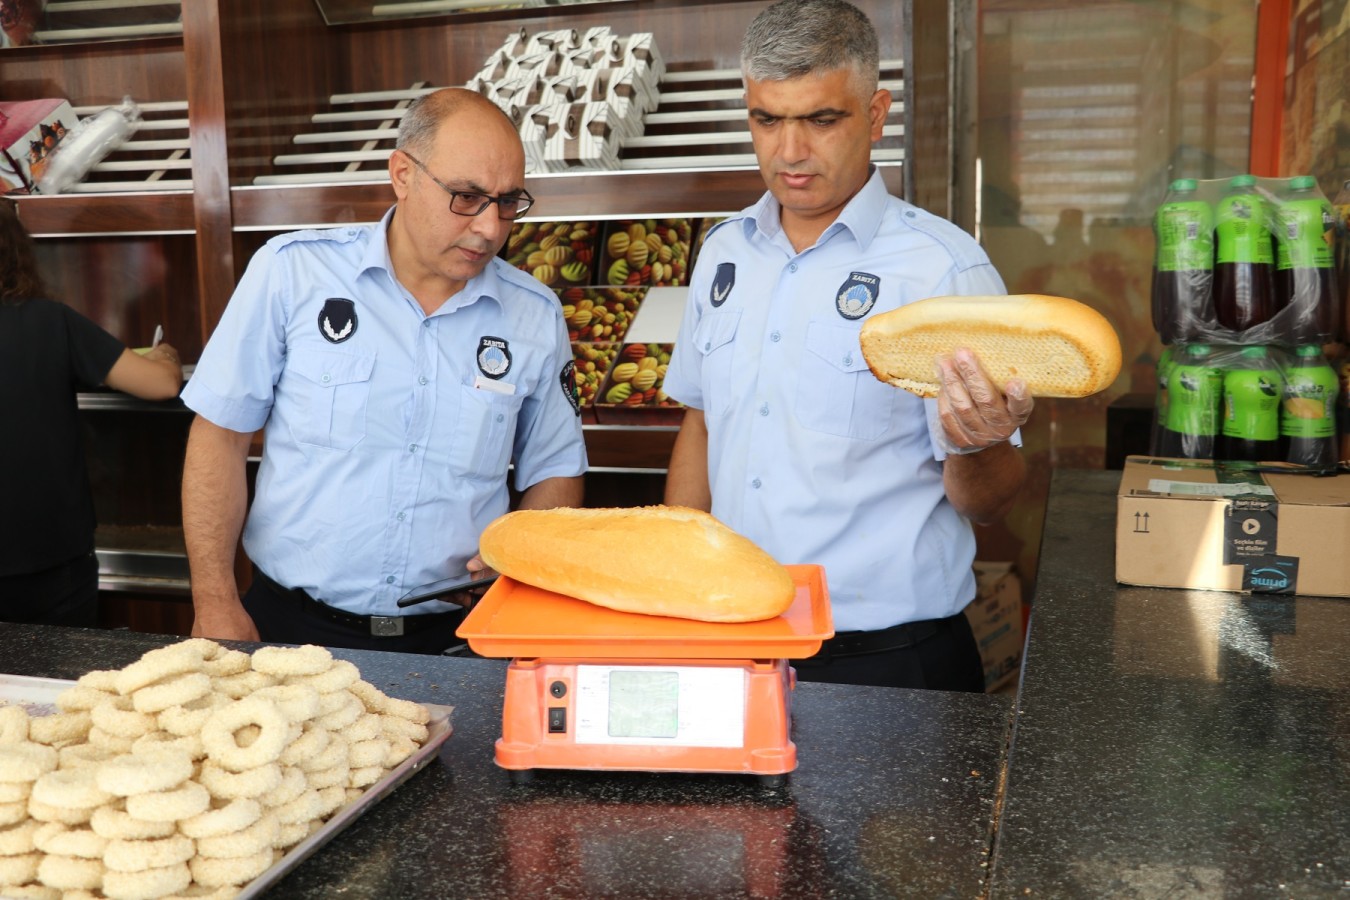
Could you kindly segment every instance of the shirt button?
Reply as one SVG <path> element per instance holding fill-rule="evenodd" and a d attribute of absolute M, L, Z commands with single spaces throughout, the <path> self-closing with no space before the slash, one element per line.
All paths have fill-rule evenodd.
<path fill-rule="evenodd" d="M 759 478 L 755 478 L 751 483 L 753 488 L 758 489 L 762 487 L 762 483 Z"/>
<path fill-rule="evenodd" d="M 797 263 L 791 263 L 789 266 L 789 272 L 796 273 L 798 269 Z"/>
<path fill-rule="evenodd" d="M 397 515 L 397 521 L 404 521 L 406 517 L 406 512 L 399 512 Z"/>
<path fill-rule="evenodd" d="M 331 376 L 328 374 L 324 374 L 321 378 L 322 383 L 329 383 L 331 380 Z"/>
<path fill-rule="evenodd" d="M 781 334 L 776 331 L 771 333 L 770 337 L 773 342 L 779 342 L 781 339 Z"/>
<path fill-rule="evenodd" d="M 390 575 L 392 576 L 387 576 L 385 580 L 387 584 L 393 584 L 395 580 L 394 576 Z"/>
<path fill-rule="evenodd" d="M 762 404 L 759 410 L 759 414 L 762 416 L 769 416 L 769 408 L 766 402 L 765 404 Z"/>
<path fill-rule="evenodd" d="M 845 356 L 843 362 L 845 366 L 853 366 L 853 358 L 850 354 Z"/>
<path fill-rule="evenodd" d="M 705 352 L 710 351 L 711 349 L 711 342 L 709 341 L 710 342 L 705 342 L 705 346 L 704 348 Z"/>
<path fill-rule="evenodd" d="M 910 210 L 905 212 L 906 217 L 911 218 L 915 217 L 915 215 L 914 211 Z"/>
<path fill-rule="evenodd" d="M 504 421 L 504 414 L 497 414 L 496 417 L 495 421 L 499 423 L 503 421 Z"/>
<path fill-rule="evenodd" d="M 414 443 L 409 446 L 409 453 L 415 453 L 419 446 Z"/>
<path fill-rule="evenodd" d="M 421 385 L 425 385 L 428 383 L 428 379 L 424 376 L 420 376 L 417 382 Z"/>

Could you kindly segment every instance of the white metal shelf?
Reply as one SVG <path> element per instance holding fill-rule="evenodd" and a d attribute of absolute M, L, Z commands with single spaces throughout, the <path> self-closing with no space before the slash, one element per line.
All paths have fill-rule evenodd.
<path fill-rule="evenodd" d="M 117 40 L 167 36 L 182 36 L 181 7 L 179 0 L 48 0 L 44 7 L 43 26 L 34 33 L 34 42 L 40 44 L 61 44 L 86 41 Z"/>
<path fill-rule="evenodd" d="M 625 141 L 620 158 L 620 171 L 689 171 L 752 168 L 756 166 L 737 69 L 668 71 L 661 80 L 662 89 L 659 111 L 646 115 L 642 136 Z M 274 157 L 276 172 L 255 177 L 254 185 L 315 185 L 383 182 L 387 177 L 386 161 L 394 146 L 399 122 L 411 101 L 440 88 L 423 83 L 405 89 L 337 94 L 330 97 L 330 108 L 311 117 L 312 128 L 292 137 L 296 151 Z M 879 146 L 873 150 L 873 161 L 885 164 L 903 163 L 903 66 L 900 60 L 884 60 L 880 85 L 896 96 Z M 577 169 L 550 175 L 583 174 L 599 170 Z M 689 148 L 706 148 L 714 152 L 691 153 Z"/>

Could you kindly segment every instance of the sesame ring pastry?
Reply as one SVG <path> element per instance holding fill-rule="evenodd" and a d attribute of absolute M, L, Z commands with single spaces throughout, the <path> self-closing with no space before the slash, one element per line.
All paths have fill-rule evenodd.
<path fill-rule="evenodd" d="M 134 872 L 121 872 L 109 869 L 105 873 L 102 891 L 111 900 L 154 900 L 185 890 L 192 882 L 192 873 L 187 864 L 181 863 L 171 866 Z"/>
<path fill-rule="evenodd" d="M 203 672 L 197 671 L 173 676 L 138 689 L 131 695 L 134 708 L 139 712 L 150 714 L 157 713 L 174 706 L 181 706 L 203 697 L 212 691 L 211 677 Z"/>
<path fill-rule="evenodd" d="M 331 652 L 326 648 L 315 645 L 304 645 L 297 647 L 284 647 L 268 646 L 260 648 L 252 654 L 252 666 L 253 670 L 280 677 L 307 675 L 316 675 L 326 671 L 334 664 Z"/>
<path fill-rule="evenodd" d="M 211 801 L 211 795 L 207 788 L 194 781 L 187 781 L 177 788 L 133 795 L 126 798 L 126 811 L 132 817 L 143 821 L 160 822 L 174 822 L 195 816 L 207 810 Z"/>
<path fill-rule="evenodd" d="M 222 767 L 237 772 L 251 769 L 278 759 L 288 740 L 290 724 L 274 702 L 258 697 L 248 697 L 214 711 L 203 727 L 201 737 L 209 758 Z M 237 741 L 235 733 L 249 725 L 257 725 L 262 733 L 249 745 L 241 746 Z"/>
<path fill-rule="evenodd" d="M 128 796 L 175 788 L 193 775 L 193 766 L 191 756 L 181 748 L 163 747 L 147 749 L 139 753 L 125 755 L 105 763 L 98 768 L 96 777 L 98 785 L 106 792 L 120 796 Z"/>
<path fill-rule="evenodd" d="M 257 800 L 249 798 L 242 798 L 231 801 L 222 807 L 208 810 L 178 823 L 178 829 L 189 838 L 198 839 L 215 837 L 240 831 L 252 825 L 262 817 L 262 807 Z"/>
<path fill-rule="evenodd" d="M 37 879 L 47 886 L 65 891 L 78 889 L 93 890 L 101 887 L 105 871 L 105 865 L 102 860 L 60 855 L 46 855 L 39 864 L 36 875 Z"/>

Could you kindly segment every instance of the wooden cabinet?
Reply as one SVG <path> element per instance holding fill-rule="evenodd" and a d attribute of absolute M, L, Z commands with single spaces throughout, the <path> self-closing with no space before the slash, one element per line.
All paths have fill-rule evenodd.
<path fill-rule="evenodd" d="M 0 101 L 62 96 L 84 110 L 114 104 L 126 97 L 186 118 L 187 146 L 170 154 L 178 168 L 147 179 L 139 189 L 102 190 L 94 177 L 78 193 L 20 198 L 20 216 L 34 234 L 57 294 L 132 346 L 146 344 L 158 324 L 190 363 L 198 358 L 251 254 L 270 236 L 296 228 L 376 221 L 394 200 L 378 160 L 355 165 L 291 164 L 300 134 L 324 133 L 333 111 L 350 108 L 350 95 L 464 84 L 509 32 L 609 26 L 619 35 L 651 31 L 667 66 L 663 97 L 689 96 L 680 110 L 732 110 L 730 119 L 706 127 L 711 134 L 739 129 L 739 42 L 747 23 L 768 4 L 763 0 L 660 0 L 328 25 L 313 0 L 190 0 L 181 6 L 181 35 L 111 42 L 0 50 Z M 970 9 L 967 0 L 855 0 L 872 18 L 881 38 L 885 82 L 897 96 L 888 135 L 877 149 L 891 191 L 946 216 L 953 206 L 951 43 L 954 9 Z M 644 151 L 641 167 L 617 171 L 530 175 L 526 186 L 538 200 L 531 219 L 726 215 L 754 202 L 764 189 L 745 144 L 739 162 L 723 163 L 726 145 L 685 141 L 674 165 Z M 625 489 L 612 480 L 637 473 L 643 481 L 632 488 L 642 502 L 656 502 L 674 429 L 587 429 L 600 499 L 616 503 Z M 119 466 L 108 431 L 137 429 L 135 412 L 101 408 L 91 465 Z M 136 521 L 108 525 L 168 522 L 177 508 L 176 483 L 165 477 L 155 482 L 151 513 L 138 508 Z M 181 472 L 181 441 L 161 447 L 160 473 Z M 667 136 L 675 126 L 653 119 L 646 134 Z M 278 174 L 308 173 L 305 183 L 278 184 Z M 384 138 L 361 146 L 387 155 L 393 141 Z M 325 154 L 333 148 L 318 142 L 299 148 Z M 690 93 L 691 80 L 714 95 Z"/>

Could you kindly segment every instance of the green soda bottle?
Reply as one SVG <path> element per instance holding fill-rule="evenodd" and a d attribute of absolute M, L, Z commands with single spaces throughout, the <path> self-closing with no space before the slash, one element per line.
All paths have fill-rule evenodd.
<path fill-rule="evenodd" d="M 1339 388 L 1338 377 L 1322 354 L 1319 345 L 1304 345 L 1297 348 L 1295 361 L 1287 372 L 1281 415 L 1281 435 L 1288 439 L 1287 462 L 1321 471 L 1330 471 L 1336 467 L 1338 452 L 1336 435 L 1335 406 Z"/>
<path fill-rule="evenodd" d="M 1334 209 L 1317 188 L 1317 180 L 1310 175 L 1292 178 L 1276 212 L 1276 275 L 1277 339 L 1291 346 L 1329 341 L 1335 336 L 1339 293 L 1335 268 L 1335 241 L 1337 217 Z"/>
<path fill-rule="evenodd" d="M 1151 309 L 1153 326 L 1165 345 L 1196 339 L 1214 319 L 1212 288 L 1214 258 L 1214 216 L 1210 205 L 1197 196 L 1197 180 L 1179 179 L 1171 183 L 1166 200 L 1157 210 L 1154 220 L 1156 247 L 1153 276 Z"/>
<path fill-rule="evenodd" d="M 1266 201 L 1256 190 L 1256 178 L 1250 175 L 1241 175 L 1230 179 L 1227 190 L 1218 207 L 1216 218 L 1216 261 L 1213 286 L 1216 318 L 1221 327 L 1240 332 L 1265 322 L 1274 315 L 1273 252 L 1267 221 L 1268 213 Z"/>
<path fill-rule="evenodd" d="M 1168 407 L 1168 389 L 1170 374 L 1176 363 L 1177 348 L 1169 345 L 1163 345 L 1155 371 L 1156 390 L 1155 395 L 1155 411 L 1150 439 L 1150 454 L 1156 456 L 1166 455 L 1163 447 L 1166 431 Z"/>
<path fill-rule="evenodd" d="M 1171 371 L 1168 380 L 1167 423 L 1163 438 L 1163 456 L 1197 459 L 1214 459 L 1219 428 L 1219 411 L 1223 379 L 1222 371 L 1211 363 L 1212 349 L 1208 344 L 1192 344 L 1184 347 Z"/>
<path fill-rule="evenodd" d="M 1258 462 L 1282 460 L 1280 433 L 1280 410 L 1285 380 L 1270 359 L 1266 346 L 1243 347 L 1239 366 L 1225 370 L 1221 454 L 1222 459 Z"/>

